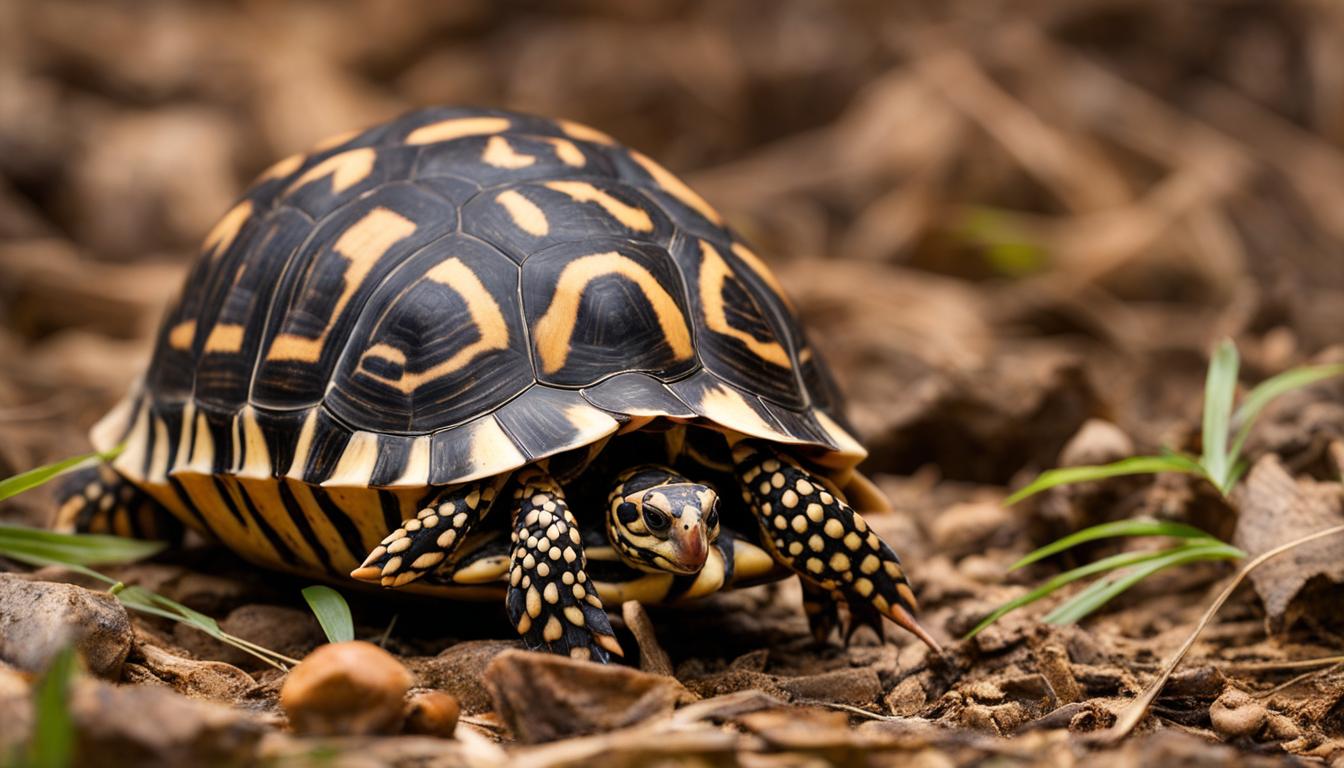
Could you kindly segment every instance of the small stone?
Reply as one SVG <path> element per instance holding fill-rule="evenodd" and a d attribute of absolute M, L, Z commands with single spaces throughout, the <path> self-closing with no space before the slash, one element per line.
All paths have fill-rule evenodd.
<path fill-rule="evenodd" d="M 1012 512 L 996 501 L 983 501 L 953 504 L 930 523 L 930 536 L 939 551 L 955 556 L 966 555 L 984 551 L 1000 532 L 1015 532 L 1017 527 Z"/>
<path fill-rule="evenodd" d="M 91 674 L 113 680 L 118 678 L 133 642 L 133 633 L 127 612 L 114 596 L 72 585 L 28 580 L 11 574 L 0 574 L 0 660 L 26 672 L 41 672 L 54 655 L 68 645 L 74 645 Z"/>
<path fill-rule="evenodd" d="M 440 691 L 421 691 L 411 695 L 406 707 L 404 731 L 408 733 L 450 738 L 454 735 L 461 709 L 458 700 L 450 694 Z"/>
<path fill-rule="evenodd" d="M 1269 716 L 1265 706 L 1245 692 L 1229 686 L 1210 707 L 1210 719 L 1216 732 L 1228 739 L 1255 735 L 1262 727 Z"/>
<path fill-rule="evenodd" d="M 280 692 L 280 703 L 294 731 L 301 735 L 363 735 L 377 733 L 396 733 L 403 715 L 403 700 L 412 683 L 412 675 L 392 655 L 375 645 L 361 640 L 319 646 L 290 672 Z"/>
<path fill-rule="evenodd" d="M 1059 457 L 1059 465 L 1066 467 L 1104 464 L 1134 455 L 1134 445 L 1129 436 L 1113 423 L 1101 419 L 1093 418 L 1085 422 L 1061 450 Z"/>

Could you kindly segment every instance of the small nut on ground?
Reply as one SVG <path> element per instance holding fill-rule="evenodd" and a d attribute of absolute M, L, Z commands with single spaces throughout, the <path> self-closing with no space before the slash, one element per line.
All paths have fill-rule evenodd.
<path fill-rule="evenodd" d="M 412 683 L 412 675 L 390 654 L 369 642 L 354 641 L 320 646 L 290 672 L 280 692 L 280 702 L 295 732 L 302 735 L 363 735 L 379 733 L 394 733 L 399 729 L 403 715 L 404 698 Z"/>
<path fill-rule="evenodd" d="M 412 694 L 407 702 L 404 729 L 407 733 L 449 738 L 453 736 L 460 713 L 460 706 L 457 698 L 443 691 L 423 691 Z"/>

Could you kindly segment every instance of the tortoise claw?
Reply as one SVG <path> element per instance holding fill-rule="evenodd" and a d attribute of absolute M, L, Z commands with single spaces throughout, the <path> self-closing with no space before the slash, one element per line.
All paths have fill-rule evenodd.
<path fill-rule="evenodd" d="M 369 554 L 361 565 L 350 573 L 351 578 L 394 588 L 418 579 L 440 567 L 457 548 L 470 530 L 489 510 L 495 494 L 495 485 L 487 483 L 471 483 L 451 489 L 434 503 L 419 511 L 416 517 L 404 521 L 399 528 L 387 536 Z"/>

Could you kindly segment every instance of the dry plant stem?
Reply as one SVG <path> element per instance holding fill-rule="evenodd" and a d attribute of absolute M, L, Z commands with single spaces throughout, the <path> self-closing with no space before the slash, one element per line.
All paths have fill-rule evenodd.
<path fill-rule="evenodd" d="M 1300 674 L 1283 683 L 1265 691 L 1259 692 L 1252 695 L 1256 698 L 1266 698 L 1296 685 L 1311 678 L 1324 675 L 1338 670 L 1344 666 L 1344 663 L 1339 663 L 1325 669 L 1320 669 Z"/>
<path fill-rule="evenodd" d="M 1221 607 L 1250 572 L 1269 560 L 1292 549 L 1322 538 L 1344 532 L 1344 524 L 1319 531 L 1276 547 L 1256 557 L 1245 565 L 1208 608 L 1194 629 L 1173 657 L 1168 661 L 1160 675 L 1143 693 L 1122 712 L 1113 726 L 1096 738 L 1103 742 L 1115 742 L 1129 734 L 1141 720 L 1176 668 Z"/>
<path fill-rule="evenodd" d="M 1243 672 L 1266 671 L 1312 668 L 1344 664 L 1344 656 L 1329 656 L 1311 659 L 1257 662 L 1233 662 L 1221 665 L 1222 669 L 1230 669 Z"/>

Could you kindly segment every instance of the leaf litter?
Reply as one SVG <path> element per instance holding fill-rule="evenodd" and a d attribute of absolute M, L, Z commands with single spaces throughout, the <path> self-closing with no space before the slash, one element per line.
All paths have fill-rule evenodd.
<path fill-rule="evenodd" d="M 862 633 L 850 647 L 812 645 L 793 585 L 781 584 L 614 617 L 638 672 L 519 655 L 496 606 L 432 606 L 349 592 L 355 637 L 378 638 L 415 675 L 415 689 L 451 692 L 464 711 L 452 740 L 412 734 L 309 740 L 289 735 L 277 701 L 283 674 L 160 617 L 132 616 L 134 639 L 117 686 L 75 674 L 68 709 L 78 735 L 74 756 L 130 754 L 145 764 L 263 758 L 286 764 L 615 765 L 677 760 L 723 765 L 783 762 L 1058 765 L 1275 764 L 1284 756 L 1330 761 L 1344 753 L 1344 675 L 1335 663 L 1304 669 L 1301 662 L 1339 657 L 1336 538 L 1301 547 L 1256 569 L 1207 625 L 1128 739 L 1107 745 L 1086 738 L 1109 729 L 1180 648 L 1236 566 L 1209 562 L 1157 574 L 1076 627 L 1040 623 L 1074 593 L 1048 597 L 957 643 L 996 606 L 1093 559 L 1135 552 L 1124 542 L 1097 540 L 1015 572 L 1008 567 L 1039 546 L 1089 526 L 1140 517 L 1196 526 L 1257 555 L 1334 518 L 1344 434 L 1341 384 L 1324 382 L 1273 403 L 1245 445 L 1253 466 L 1231 506 L 1188 477 L 1120 478 L 1051 491 L 1010 509 L 1001 500 L 1044 468 L 1106 462 L 1167 447 L 1201 455 L 1199 396 L 1210 347 L 1224 336 L 1236 339 L 1247 385 L 1300 365 L 1337 363 L 1344 308 L 1341 125 L 1335 74 L 1344 64 L 1338 10 L 1327 4 L 1005 4 L 773 4 L 750 12 L 711 2 L 635 4 L 598 0 L 571 14 L 505 14 L 480 1 L 391 13 L 377 3 L 265 8 L 18 2 L 1 63 L 9 97 L 0 109 L 0 477 L 87 449 L 82 432 L 142 370 L 155 324 L 198 240 L 246 181 L 273 161 L 330 135 L 429 101 L 498 104 L 591 122 L 686 175 L 771 261 L 851 399 L 851 417 L 873 454 L 867 466 L 897 507 L 871 521 L 902 553 L 920 594 L 924 621 L 951 650 L 939 661 L 892 630 L 884 644 Z M 110 577 L 184 605 L 249 643 L 300 658 L 324 641 L 294 582 L 196 544 L 147 563 L 101 567 Z M 2 721 L 31 724 L 32 679 L 0 665 Z M 39 490 L 5 502 L 4 520 L 41 526 L 54 508 Z M 76 571 L 52 566 L 26 577 L 107 589 Z"/>

